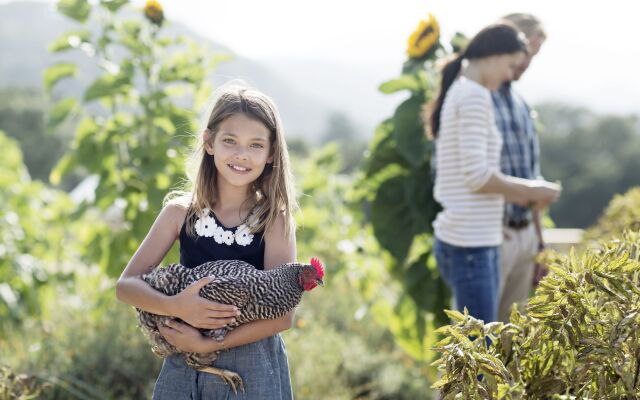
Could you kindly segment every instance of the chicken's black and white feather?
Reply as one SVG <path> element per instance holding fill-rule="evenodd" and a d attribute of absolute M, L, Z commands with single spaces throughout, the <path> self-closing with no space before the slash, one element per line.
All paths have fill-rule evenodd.
<path fill-rule="evenodd" d="M 222 260 L 205 263 L 193 268 L 188 268 L 178 264 L 173 264 L 166 267 L 157 267 L 147 274 L 143 275 L 142 279 L 155 289 L 169 296 L 176 295 L 193 283 L 204 277 L 215 277 L 212 281 L 200 289 L 200 296 L 212 301 L 236 306 L 241 312 L 234 323 L 215 330 L 199 329 L 203 335 L 221 342 L 228 332 L 242 324 L 261 319 L 273 319 L 282 317 L 297 306 L 305 289 L 310 290 L 318 284 L 322 284 L 324 270 L 320 262 L 314 258 L 310 264 L 289 263 L 266 271 L 257 269 L 245 262 L 237 260 Z M 137 309 L 141 328 L 151 342 L 153 352 L 162 357 L 166 357 L 179 351 L 164 339 L 157 328 L 171 317 L 161 316 Z M 211 366 L 217 357 L 217 353 L 184 353 L 186 364 L 193 368 L 200 369 Z"/>

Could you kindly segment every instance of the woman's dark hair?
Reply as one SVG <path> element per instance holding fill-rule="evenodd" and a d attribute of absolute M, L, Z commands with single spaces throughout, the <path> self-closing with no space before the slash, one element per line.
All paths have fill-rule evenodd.
<path fill-rule="evenodd" d="M 498 23 L 486 27 L 476 34 L 471 40 L 465 49 L 454 59 L 446 64 L 442 71 L 442 76 L 440 93 L 431 107 L 430 125 L 432 137 L 436 138 L 440 127 L 440 114 L 447 91 L 459 74 L 464 59 L 470 60 L 483 58 L 496 55 L 509 54 L 520 52 L 527 52 L 527 42 L 524 36 L 515 26 L 508 23 Z"/>

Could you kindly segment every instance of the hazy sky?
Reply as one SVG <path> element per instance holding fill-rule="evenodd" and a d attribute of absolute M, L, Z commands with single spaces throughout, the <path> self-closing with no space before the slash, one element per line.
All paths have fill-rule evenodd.
<path fill-rule="evenodd" d="M 179 20 L 198 32 L 229 47 L 239 54 L 257 60 L 265 60 L 289 58 L 306 59 L 342 64 L 361 69 L 381 80 L 394 77 L 405 57 L 406 38 L 428 12 L 432 12 L 440 22 L 443 37 L 448 38 L 456 29 L 470 35 L 505 13 L 524 11 L 538 15 L 545 24 L 549 38 L 521 83 L 521 88 L 533 102 L 548 99 L 559 99 L 585 105 L 600 111 L 640 112 L 640 78 L 636 72 L 640 66 L 640 30 L 637 23 L 640 4 L 634 1 L 485 0 L 465 1 L 441 0 L 424 1 L 412 0 L 381 1 L 377 0 L 326 0 L 315 2 L 300 0 L 249 0 L 227 1 L 162 0 L 167 17 Z"/>

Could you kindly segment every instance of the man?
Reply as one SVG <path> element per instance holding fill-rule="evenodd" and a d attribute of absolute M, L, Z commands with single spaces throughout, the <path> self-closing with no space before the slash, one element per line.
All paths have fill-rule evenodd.
<path fill-rule="evenodd" d="M 501 258 L 498 319 L 505 322 L 509 320 L 510 312 L 513 303 L 517 303 L 521 306 L 525 304 L 532 286 L 535 270 L 534 257 L 544 246 L 541 233 L 539 211 L 548 204 L 536 204 L 533 209 L 521 207 L 513 204 L 506 204 L 504 219 L 504 239 L 500 254 Z M 501 157 L 501 169 L 504 174 L 527 179 L 536 179 L 540 177 L 538 141 L 530 108 L 512 86 L 512 82 L 507 82 L 492 94 L 496 123 L 503 136 L 503 147 Z M 539 20 L 534 15 L 517 13 L 508 15 L 502 18 L 512 23 L 525 34 L 529 42 L 529 52 L 519 69 L 514 74 L 514 81 L 519 80 L 546 39 L 546 34 Z"/>

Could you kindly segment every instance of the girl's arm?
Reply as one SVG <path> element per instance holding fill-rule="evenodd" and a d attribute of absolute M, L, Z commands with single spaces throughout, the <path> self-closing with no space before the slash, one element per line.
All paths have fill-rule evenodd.
<path fill-rule="evenodd" d="M 204 337 L 197 330 L 176 321 L 169 321 L 167 327 L 160 327 L 161 334 L 173 345 L 182 351 L 203 353 L 217 351 L 255 342 L 291 328 L 293 322 L 294 312 L 293 310 L 281 318 L 254 321 L 240 326 L 228 333 L 223 342 Z M 267 270 L 286 263 L 296 262 L 296 244 L 294 232 L 289 238 L 285 238 L 284 231 L 284 218 L 282 214 L 277 220 L 274 227 L 265 233 L 265 248 L 264 265 Z"/>
<path fill-rule="evenodd" d="M 168 205 L 160 213 L 146 237 L 131 259 L 121 275 L 116 285 L 116 297 L 123 302 L 152 313 L 160 315 L 177 316 L 193 326 L 210 329 L 215 329 L 226 325 L 231 322 L 236 313 L 235 307 L 212 302 L 202 298 L 198 294 L 199 289 L 208 283 L 208 278 L 204 278 L 193 284 L 176 296 L 168 296 L 156 290 L 140 279 L 141 275 L 150 271 L 160 263 L 175 241 L 179 236 L 180 228 L 186 214 L 186 210 L 176 205 Z"/>

